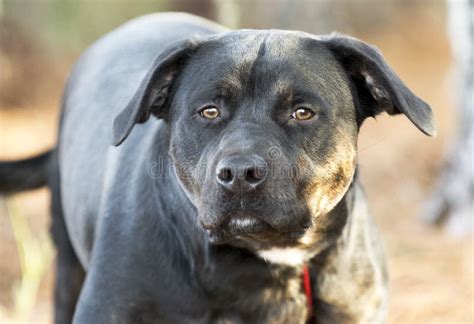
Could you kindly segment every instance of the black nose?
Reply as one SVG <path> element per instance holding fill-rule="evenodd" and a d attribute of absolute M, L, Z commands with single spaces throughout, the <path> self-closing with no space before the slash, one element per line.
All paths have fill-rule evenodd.
<path fill-rule="evenodd" d="M 268 165 L 264 159 L 256 155 L 234 156 L 225 158 L 220 161 L 217 166 L 216 171 L 217 182 L 230 191 L 245 193 L 254 190 L 266 180 L 268 172 Z"/>

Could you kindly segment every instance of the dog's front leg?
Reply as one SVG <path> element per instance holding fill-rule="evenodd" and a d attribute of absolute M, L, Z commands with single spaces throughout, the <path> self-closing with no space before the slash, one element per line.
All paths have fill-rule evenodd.
<path fill-rule="evenodd" d="M 134 323 L 130 311 L 138 301 L 140 288 L 136 281 L 141 276 L 134 272 L 131 259 L 133 242 L 126 234 L 118 229 L 121 225 L 118 221 L 122 217 L 99 217 L 99 226 L 93 246 L 92 255 L 88 265 L 86 277 L 79 299 L 73 319 L 73 324 L 88 324 L 92 323 L 111 324 Z"/>
<path fill-rule="evenodd" d="M 101 323 L 106 324 L 115 324 L 128 323 L 127 317 L 123 312 L 123 299 L 125 291 L 121 291 L 122 283 L 125 279 L 118 279 L 114 273 L 118 270 L 111 269 L 101 262 L 91 262 L 90 269 L 87 273 L 85 283 L 81 292 L 74 316 L 73 324 Z"/>
<path fill-rule="evenodd" d="M 200 292 L 191 288 L 183 278 L 183 273 L 175 265 L 176 260 L 183 261 L 176 249 L 165 249 L 174 237 L 167 237 L 166 232 L 160 231 L 164 226 L 149 226 L 154 223 L 145 215 L 133 215 L 116 213 L 112 216 L 104 216 L 100 218 L 95 241 L 93 245 L 92 256 L 88 265 L 86 278 L 74 316 L 73 324 L 93 324 L 180 323 L 208 323 L 208 310 Z M 116 204 L 117 209 L 123 209 Z M 150 217 L 156 217 L 153 213 Z"/>

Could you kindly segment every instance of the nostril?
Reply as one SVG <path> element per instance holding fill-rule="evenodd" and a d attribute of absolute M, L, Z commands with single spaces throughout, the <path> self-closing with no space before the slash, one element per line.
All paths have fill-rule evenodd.
<path fill-rule="evenodd" d="M 227 183 L 232 181 L 233 179 L 233 174 L 230 168 L 221 168 L 219 171 L 217 176 L 220 181 L 225 182 Z"/>
<path fill-rule="evenodd" d="M 262 168 L 250 168 L 252 169 L 248 169 L 245 175 L 245 180 L 248 182 L 253 184 L 261 182 L 266 176 L 266 169 Z"/>

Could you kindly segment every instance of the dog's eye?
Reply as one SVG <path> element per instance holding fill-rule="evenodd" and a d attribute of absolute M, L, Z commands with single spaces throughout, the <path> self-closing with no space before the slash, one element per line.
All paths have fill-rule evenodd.
<path fill-rule="evenodd" d="M 205 118 L 208 119 L 214 119 L 220 116 L 220 112 L 218 108 L 214 106 L 207 106 L 200 110 L 200 115 Z"/>
<path fill-rule="evenodd" d="M 293 112 L 291 116 L 293 119 L 300 120 L 302 121 L 311 119 L 315 114 L 313 111 L 307 108 L 301 107 L 299 107 Z"/>

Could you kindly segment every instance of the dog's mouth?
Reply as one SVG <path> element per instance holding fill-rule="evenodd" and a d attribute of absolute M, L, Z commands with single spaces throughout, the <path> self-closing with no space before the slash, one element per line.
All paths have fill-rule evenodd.
<path fill-rule="evenodd" d="M 217 228 L 207 230 L 210 242 L 215 245 L 226 244 L 232 244 L 238 241 L 257 246 L 288 246 L 295 242 L 304 235 L 306 229 L 302 229 L 286 231 L 277 230 L 273 226 L 254 215 L 250 213 L 239 213 L 231 216 Z"/>
<path fill-rule="evenodd" d="M 259 219 L 255 217 L 248 215 L 239 215 L 239 216 L 231 218 L 226 225 L 230 233 L 234 235 L 256 234 L 261 233 L 267 231 L 271 228 L 270 225 Z"/>
<path fill-rule="evenodd" d="M 218 228 L 209 229 L 207 230 L 211 243 L 216 244 L 224 244 L 233 239 L 240 237 L 242 237 L 262 234 L 271 230 L 271 226 L 267 223 L 261 220 L 253 215 L 247 214 L 240 214 L 229 216 L 226 221 L 221 224 Z"/>

